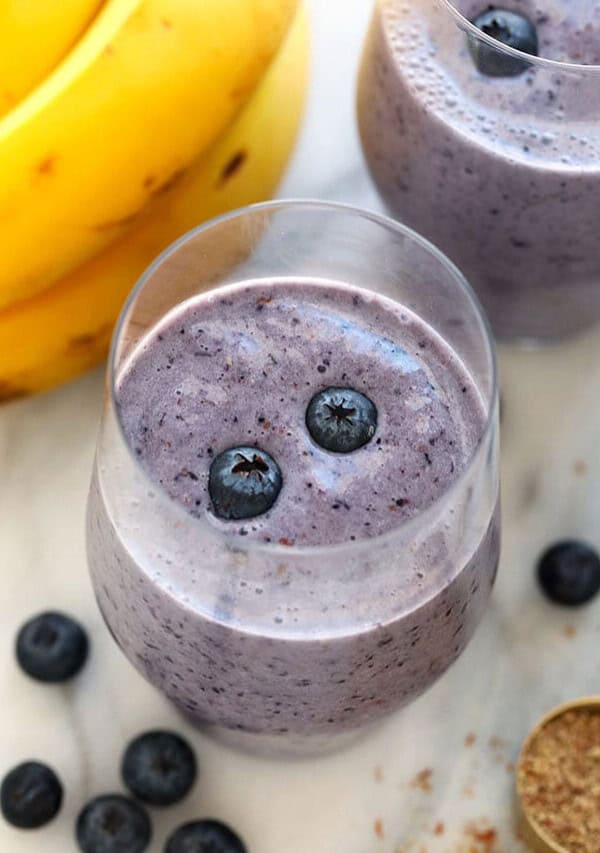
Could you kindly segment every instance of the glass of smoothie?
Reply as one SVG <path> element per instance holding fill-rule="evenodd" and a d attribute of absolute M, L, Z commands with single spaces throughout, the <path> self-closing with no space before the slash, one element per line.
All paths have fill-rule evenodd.
<path fill-rule="evenodd" d="M 597 235 L 600 206 L 600 8 L 595 0 L 461 0 L 377 0 L 364 52 L 358 88 L 358 114 L 363 147 L 370 170 L 385 202 L 394 215 L 432 240 L 460 267 L 481 299 L 498 338 L 554 342 L 600 321 L 600 242 Z"/>
<path fill-rule="evenodd" d="M 99 606 L 116 642 L 138 670 L 192 720 L 241 748 L 284 755 L 312 753 L 339 747 L 383 717 L 422 694 L 464 650 L 482 615 L 496 575 L 499 547 L 496 374 L 493 342 L 477 300 L 460 272 L 428 242 L 389 219 L 341 205 L 300 201 L 267 203 L 230 214 L 193 231 L 165 252 L 140 280 L 124 309 L 113 339 L 106 400 L 87 515 L 89 566 Z"/>

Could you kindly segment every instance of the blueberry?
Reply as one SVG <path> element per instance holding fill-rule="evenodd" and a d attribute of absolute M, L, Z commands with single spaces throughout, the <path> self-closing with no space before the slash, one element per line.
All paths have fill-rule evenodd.
<path fill-rule="evenodd" d="M 146 803 L 157 806 L 167 806 L 178 802 L 188 794 L 196 779 L 196 761 L 194 753 L 188 743 L 176 734 L 166 731 L 152 731 L 139 736 L 129 744 L 123 758 L 121 770 L 124 783 L 136 797 Z"/>
<path fill-rule="evenodd" d="M 473 19 L 472 23 L 485 33 L 503 44 L 531 55 L 538 55 L 538 38 L 535 26 L 529 19 L 518 13 L 496 8 L 490 8 Z M 529 67 L 529 63 L 498 50 L 478 39 L 469 37 L 469 48 L 474 62 L 481 73 L 492 77 L 510 77 L 519 75 Z"/>
<path fill-rule="evenodd" d="M 76 836 L 79 848 L 84 853 L 142 853 L 149 845 L 152 834 L 150 820 L 144 808 L 133 800 L 123 796 L 116 795 L 104 795 L 91 800 L 80 813 L 76 825 Z"/>
<path fill-rule="evenodd" d="M 34 617 L 24 624 L 18 634 L 16 644 L 16 655 L 21 668 L 34 679 L 45 682 L 62 682 L 76 675 L 84 664 L 88 654 L 88 641 L 86 633 L 79 623 L 68 616 L 58 612 L 44 612 Z"/>
<path fill-rule="evenodd" d="M 227 449 L 215 457 L 210 467 L 208 488 L 214 511 L 217 516 L 226 520 L 241 519 L 257 516 L 267 511 L 274 505 L 282 486 L 282 474 L 277 462 L 267 453 L 256 447 L 239 446 Z"/>
<path fill-rule="evenodd" d="M 327 450 L 338 453 L 349 453 L 368 443 L 377 429 L 377 409 L 370 399 L 360 392 L 351 388 L 329 387 L 313 395 L 308 405 L 306 412 L 306 425 L 312 437 L 316 443 Z"/>
<path fill-rule="evenodd" d="M 238 836 L 227 825 L 215 820 L 201 820 L 186 824 L 177 829 L 167 842 L 164 853 L 247 853 L 247 849 Z"/>
<path fill-rule="evenodd" d="M 576 606 L 588 603 L 600 590 L 600 558 L 597 552 L 586 543 L 568 540 L 554 544 L 543 553 L 538 563 L 537 572 L 539 582 L 547 597 L 556 603 L 569 606 Z"/>
<path fill-rule="evenodd" d="M 51 821 L 58 813 L 62 804 L 63 788 L 57 776 L 51 768 L 43 764 L 31 761 L 19 765 L 10 771 L 3 779 L 0 791 L 1 810 L 5 820 L 17 828 L 32 829 L 40 827 Z"/>

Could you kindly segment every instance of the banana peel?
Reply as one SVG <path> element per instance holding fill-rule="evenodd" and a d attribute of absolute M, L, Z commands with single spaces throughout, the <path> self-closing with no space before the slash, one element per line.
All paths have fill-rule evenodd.
<path fill-rule="evenodd" d="M 132 286 L 155 257 L 174 240 L 201 222 L 231 209 L 270 198 L 282 175 L 294 145 L 303 111 L 308 71 L 308 28 L 306 11 L 301 8 L 280 50 L 251 99 L 229 129 L 207 154 L 182 172 L 177 182 L 165 188 L 138 220 L 136 228 L 42 294 L 0 312 L 0 400 L 8 400 L 52 387 L 77 375 L 99 362 L 106 354 L 115 319 Z"/>

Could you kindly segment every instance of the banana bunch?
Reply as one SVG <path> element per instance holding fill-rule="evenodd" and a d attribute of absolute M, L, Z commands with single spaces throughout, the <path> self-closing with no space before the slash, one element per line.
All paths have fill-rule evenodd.
<path fill-rule="evenodd" d="M 47 389 L 82 372 L 105 356 L 114 321 L 128 292 L 149 263 L 173 240 L 204 220 L 232 208 L 270 197 L 277 185 L 293 147 L 303 108 L 307 74 L 308 32 L 305 10 L 292 0 L 61 0 L 61 15 L 71 16 L 71 25 L 52 29 L 51 49 L 26 72 L 7 55 L 0 57 L 7 70 L 0 92 L 0 215 L 4 253 L 0 268 L 0 401 Z M 41 9 L 27 24 L 48 39 Z M 19 0 L 10 7 L 46 7 L 37 0 Z M 10 23 L 16 36 L 26 24 L 15 15 Z M 22 97 L 15 107 L 9 101 Z"/>

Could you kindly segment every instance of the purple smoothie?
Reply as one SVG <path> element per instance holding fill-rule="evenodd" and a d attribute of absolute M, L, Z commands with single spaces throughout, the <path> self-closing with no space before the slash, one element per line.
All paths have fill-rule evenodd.
<path fill-rule="evenodd" d="M 153 485 L 146 502 L 169 495 L 163 532 L 159 515 L 145 535 L 126 509 L 117 519 L 104 498 L 103 483 L 111 474 L 98 469 L 92 489 L 88 520 L 90 566 L 99 605 L 118 644 L 147 677 L 197 721 L 217 723 L 231 730 L 283 739 L 289 747 L 308 734 L 322 742 L 372 721 L 414 698 L 435 680 L 463 650 L 481 616 L 494 579 L 498 557 L 498 517 L 492 508 L 474 536 L 467 533 L 477 496 L 466 486 L 444 522 L 430 520 L 408 554 L 392 538 L 428 516 L 458 481 L 480 445 L 486 420 L 482 398 L 466 368 L 439 335 L 406 307 L 364 290 L 335 282 L 304 280 L 247 282 L 194 298 L 169 313 L 135 348 L 117 379 L 117 412 L 126 439 Z M 265 514 L 242 521 L 222 521 L 212 511 L 206 480 L 214 456 L 232 445 L 254 445 L 278 460 L 284 484 L 274 506 Z M 334 454 L 318 447 L 305 429 L 305 409 L 314 392 L 331 385 L 351 387 L 366 393 L 378 408 L 377 430 L 368 444 L 350 454 Z M 205 554 L 193 553 L 185 531 L 202 524 L 208 537 Z M 220 565 L 215 544 L 227 533 L 227 566 Z"/>
<path fill-rule="evenodd" d="M 481 297 L 498 337 L 551 339 L 571 334 L 600 319 L 600 252 L 596 224 L 600 211 L 600 67 L 600 41 L 597 5 L 589 0 L 506 0 L 495 5 L 522 13 L 536 24 L 542 58 L 587 65 L 569 70 L 563 65 L 533 65 L 516 77 L 489 77 L 477 71 L 467 46 L 467 38 L 443 0 L 424 0 L 420 3 L 379 0 L 365 48 L 358 92 L 359 125 L 366 158 L 379 190 L 394 214 L 433 241 L 457 263 Z M 491 4 L 479 0 L 455 0 L 454 7 L 470 20 Z"/>
<path fill-rule="evenodd" d="M 222 529 L 262 541 L 301 545 L 325 545 L 382 533 L 424 509 L 450 486 L 481 437 L 484 417 L 480 395 L 457 358 L 412 313 L 390 301 L 347 286 L 271 284 L 243 286 L 224 295 L 199 298 L 171 316 L 137 352 L 119 385 L 118 404 L 125 435 L 152 479 L 197 517 L 205 517 Z M 284 488 L 271 511 L 242 523 L 220 522 L 212 512 L 207 490 L 208 467 L 216 454 L 231 445 L 255 445 L 275 457 L 283 472 Z M 318 446 L 309 436 L 304 417 L 311 396 L 327 386 L 349 386 L 366 393 L 379 412 L 377 433 L 366 446 L 350 454 L 334 454 Z"/>

